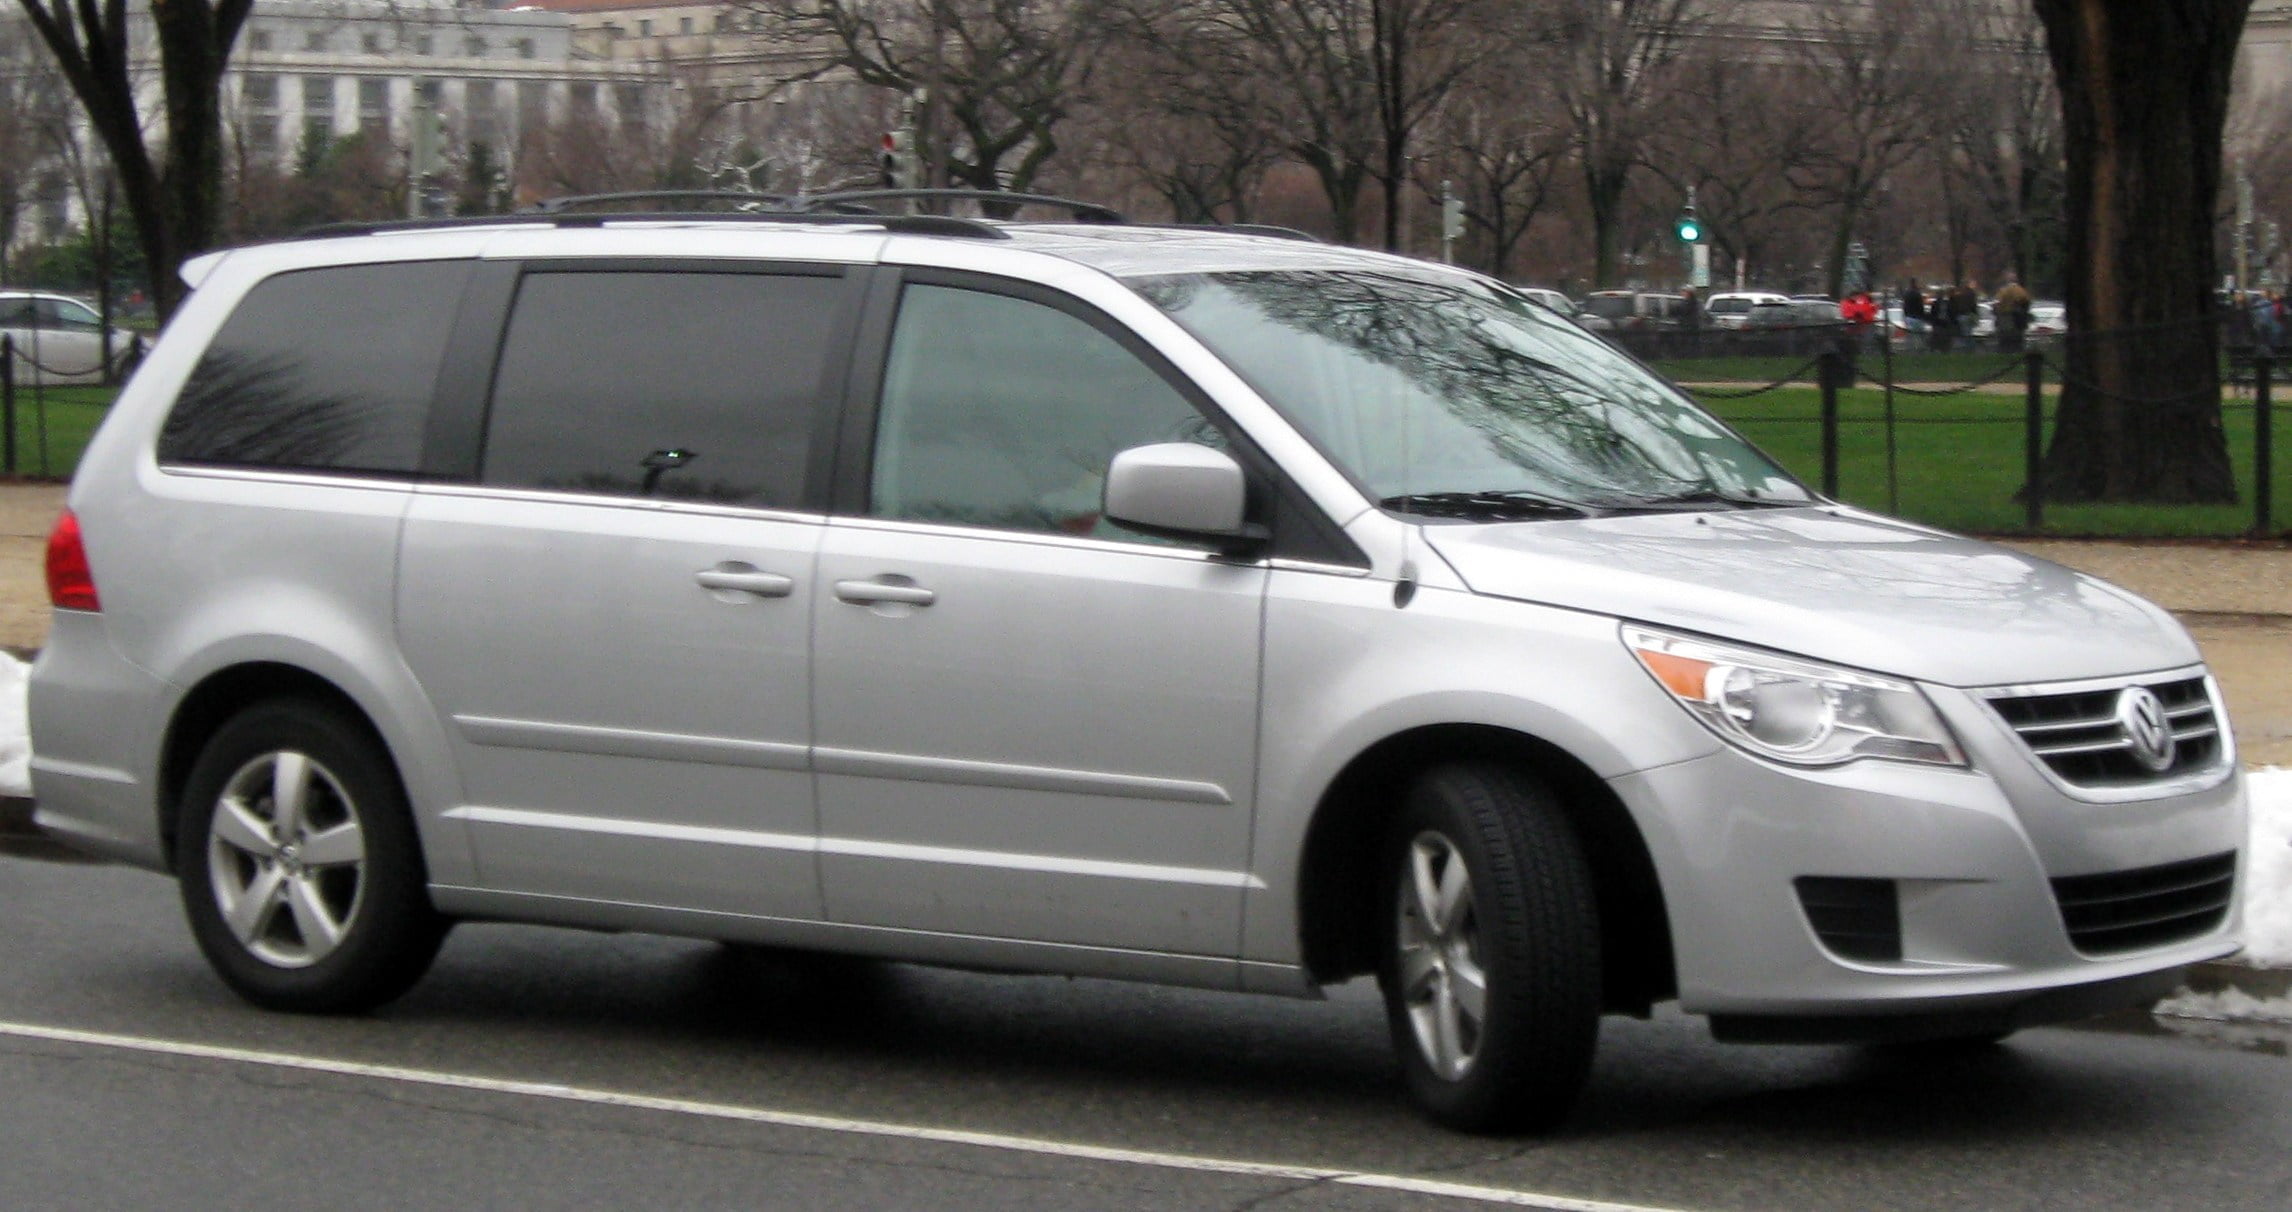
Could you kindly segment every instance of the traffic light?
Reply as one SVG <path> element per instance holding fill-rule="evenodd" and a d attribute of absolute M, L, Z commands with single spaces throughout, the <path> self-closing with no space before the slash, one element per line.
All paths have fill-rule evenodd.
<path fill-rule="evenodd" d="M 1675 234 L 1682 243 L 1695 244 L 1701 241 L 1703 233 L 1702 226 L 1691 202 L 1681 213 L 1675 224 Z"/>
<path fill-rule="evenodd" d="M 1445 240 L 1456 240 L 1463 235 L 1465 227 L 1465 205 L 1462 199 L 1447 195 L 1442 204 L 1442 235 Z"/>

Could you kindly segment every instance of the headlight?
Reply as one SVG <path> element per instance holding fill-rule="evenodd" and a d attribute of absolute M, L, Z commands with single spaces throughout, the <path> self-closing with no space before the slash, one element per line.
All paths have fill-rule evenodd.
<path fill-rule="evenodd" d="M 1622 629 L 1623 640 L 1653 677 L 1701 722 L 1726 740 L 1756 755 L 1795 765 L 1822 766 L 1869 758 L 1947 765 L 1965 765 L 1963 753 L 1923 693 L 1909 682 L 1753 649 L 1628 625 Z"/>

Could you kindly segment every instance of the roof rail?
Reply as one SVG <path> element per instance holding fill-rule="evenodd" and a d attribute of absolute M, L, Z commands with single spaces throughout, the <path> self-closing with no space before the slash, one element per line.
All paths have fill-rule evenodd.
<path fill-rule="evenodd" d="M 719 202 L 735 204 L 745 212 L 785 209 L 790 199 L 784 195 L 747 191 L 721 190 L 664 189 L 564 196 L 544 199 L 529 208 L 530 212 L 553 214 L 588 206 L 640 201 L 686 202 Z"/>
<path fill-rule="evenodd" d="M 787 200 L 788 209 L 803 212 L 876 213 L 872 204 L 880 202 L 914 201 L 937 202 L 969 201 L 984 208 L 1029 205 L 1052 207 L 1067 210 L 1080 223 L 1120 224 L 1127 222 L 1119 212 L 1099 204 L 1047 195 L 991 190 L 957 189 L 871 189 L 802 196 Z"/>
<path fill-rule="evenodd" d="M 559 228 L 596 228 L 615 223 L 672 223 L 704 220 L 708 222 L 800 226 L 864 225 L 904 234 L 938 235 L 979 239 L 1009 239 L 1008 234 L 985 222 L 937 215 L 884 215 L 861 212 L 816 213 L 784 211 L 681 212 L 590 212 L 533 210 L 504 215 L 463 216 L 422 219 L 341 222 L 318 225 L 295 233 L 291 239 L 313 239 L 485 227 L 548 226 Z"/>

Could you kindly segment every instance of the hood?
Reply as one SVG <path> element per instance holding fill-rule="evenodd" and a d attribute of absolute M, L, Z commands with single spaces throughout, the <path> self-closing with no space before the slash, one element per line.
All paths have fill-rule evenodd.
<path fill-rule="evenodd" d="M 2001 547 L 1838 507 L 1656 514 L 1548 522 L 1424 526 L 1425 539 L 1476 593 L 1589 611 L 1733 640 L 1877 672 L 1962 687 L 2066 680 L 2154 671 L 2197 663 L 2200 654 L 2183 629 L 2167 613 L 2125 590 L 2068 568 Z"/>

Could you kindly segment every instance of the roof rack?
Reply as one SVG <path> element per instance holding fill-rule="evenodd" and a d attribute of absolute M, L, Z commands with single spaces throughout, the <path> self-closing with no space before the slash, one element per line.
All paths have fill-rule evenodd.
<path fill-rule="evenodd" d="M 789 209 L 802 212 L 875 213 L 873 203 L 902 201 L 941 202 L 969 201 L 984 208 L 1032 205 L 1064 209 L 1081 223 L 1120 224 L 1127 222 L 1120 212 L 1099 204 L 1047 195 L 988 190 L 942 188 L 938 189 L 878 189 L 845 191 L 787 199 Z"/>
<path fill-rule="evenodd" d="M 696 202 L 721 202 L 740 206 L 739 214 L 784 209 L 791 200 L 788 196 L 750 191 L 674 189 L 664 189 L 565 196 L 545 199 L 528 208 L 529 213 L 555 214 L 583 207 L 639 201 Z"/>
<path fill-rule="evenodd" d="M 869 225 L 896 233 L 949 236 L 978 239 L 1010 239 L 1009 235 L 990 224 L 976 220 L 934 215 L 885 215 L 862 212 L 739 211 L 722 212 L 596 212 L 528 210 L 511 214 L 372 221 L 347 221 L 314 226 L 295 233 L 292 239 L 312 239 L 465 228 L 518 226 L 549 226 L 559 228 L 595 228 L 614 223 L 676 223 L 704 219 L 708 222 L 798 226 Z"/>

